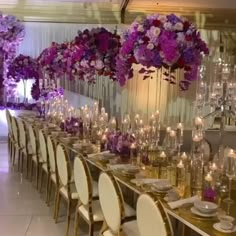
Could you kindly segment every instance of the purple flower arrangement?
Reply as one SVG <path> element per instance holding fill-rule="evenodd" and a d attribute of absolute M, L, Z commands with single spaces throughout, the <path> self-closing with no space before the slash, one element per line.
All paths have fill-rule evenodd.
<path fill-rule="evenodd" d="M 60 128 L 65 131 L 73 135 L 75 135 L 79 133 L 80 134 L 84 133 L 83 132 L 83 120 L 80 118 L 71 117 L 71 118 L 66 119 L 65 121 L 61 123 Z"/>
<path fill-rule="evenodd" d="M 24 30 L 24 25 L 15 17 L 11 15 L 8 15 L 4 16 L 0 11 L 0 89 L 6 88 L 7 93 L 14 92 L 14 85 L 12 89 L 12 83 L 8 83 L 6 75 L 8 68 L 9 65 L 14 58 L 16 54 L 16 50 L 19 43 L 23 40 L 25 31 Z M 2 101 L 4 97 L 1 97 L 4 93 L 1 92 L 0 97 L 0 101 Z"/>
<path fill-rule="evenodd" d="M 51 78 L 55 79 L 56 76 L 60 77 L 60 76 L 66 72 L 67 68 L 67 62 L 69 55 L 70 57 L 69 50 L 69 45 L 68 43 L 64 43 L 60 44 L 53 42 L 50 47 L 47 48 L 43 50 L 43 51 L 37 59 L 42 73 L 41 76 L 44 77 L 44 73 L 48 73 L 46 74 Z"/>
<path fill-rule="evenodd" d="M 86 80 L 89 82 L 95 82 L 95 75 L 100 75 L 107 76 L 111 79 L 115 81 L 116 80 L 115 73 L 115 67 L 116 57 L 119 52 L 120 45 L 120 36 L 115 32 L 113 33 L 102 27 L 98 28 L 94 28 L 90 30 L 79 31 L 77 36 L 72 43 L 73 44 L 70 61 L 68 63 L 68 69 L 67 71 L 71 72 L 70 76 L 74 77 L 78 77 L 79 79 Z"/>
<path fill-rule="evenodd" d="M 37 80 L 39 77 L 39 70 L 37 60 L 36 60 L 29 56 L 26 56 L 21 54 L 15 58 L 9 66 L 8 69 L 7 77 L 13 78 L 16 82 L 19 82 L 20 80 L 35 79 Z"/>
<path fill-rule="evenodd" d="M 113 153 L 119 154 L 120 156 L 125 157 L 130 157 L 131 151 L 131 145 L 135 143 L 135 137 L 128 133 L 121 134 L 123 133 L 121 131 L 117 131 L 115 132 L 109 132 L 106 134 L 107 140 L 106 149 L 111 151 Z M 133 151 L 133 155 L 135 156 L 137 155 L 137 151 L 135 148 Z"/>
<path fill-rule="evenodd" d="M 149 68 L 154 67 L 159 68 L 164 67 L 170 71 L 165 73 L 166 78 L 169 82 L 174 84 L 176 83 L 174 75 L 172 73 L 177 69 L 184 69 L 184 79 L 178 83 L 181 89 L 186 90 L 192 81 L 197 79 L 197 69 L 201 62 L 202 56 L 204 54 L 208 54 L 209 52 L 205 42 L 201 39 L 200 34 L 195 26 L 183 17 L 179 17 L 173 14 L 167 15 L 154 14 L 149 16 L 141 22 L 136 21 L 132 23 L 128 30 L 124 35 L 123 42 L 116 60 L 116 77 L 122 87 L 125 84 L 127 80 L 133 77 L 132 63 L 140 64 L 144 67 L 138 72 L 143 74 L 143 79 L 147 79 L 153 71 Z"/>

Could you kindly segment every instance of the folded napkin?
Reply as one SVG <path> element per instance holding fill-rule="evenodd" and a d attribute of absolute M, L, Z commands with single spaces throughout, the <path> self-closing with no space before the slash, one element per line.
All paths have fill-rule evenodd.
<path fill-rule="evenodd" d="M 142 178 L 138 179 L 134 179 L 130 181 L 134 183 L 145 184 L 149 184 L 156 183 L 162 181 L 163 181 L 163 179 L 151 178 Z"/>
<path fill-rule="evenodd" d="M 87 158 L 93 158 L 99 155 L 106 154 L 104 153 L 108 153 L 111 151 L 104 151 L 102 152 L 90 154 L 86 155 L 89 157 Z"/>
<path fill-rule="evenodd" d="M 138 168 L 130 164 L 111 164 L 113 165 L 108 165 L 111 170 L 117 170 L 121 169 L 126 170 L 134 169 Z"/>
<path fill-rule="evenodd" d="M 175 209 L 182 206 L 183 205 L 189 203 L 193 203 L 198 200 L 199 200 L 199 196 L 195 195 L 197 196 L 194 196 L 189 198 L 178 200 L 179 201 L 169 202 L 168 205 L 169 205 L 171 209 Z"/>

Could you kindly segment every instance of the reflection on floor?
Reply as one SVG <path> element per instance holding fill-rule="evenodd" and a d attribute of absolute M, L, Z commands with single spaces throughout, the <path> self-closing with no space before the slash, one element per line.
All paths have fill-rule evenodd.
<path fill-rule="evenodd" d="M 38 192 L 35 187 L 35 183 L 32 183 L 21 176 L 16 167 L 12 167 L 8 160 L 7 143 L 0 143 L 0 219 L 0 236 L 45 236 L 43 235 L 52 236 L 65 236 L 66 232 L 66 216 L 65 218 L 66 211 L 62 205 L 61 212 L 60 222 L 55 225 L 53 218 L 53 201 L 49 207 L 44 203 L 45 195 Z M 81 221 L 80 227 L 81 231 L 79 235 L 84 236 L 88 235 L 87 225 Z M 70 235 L 74 235 L 73 232 L 74 222 L 72 221 L 70 232 Z M 97 236 L 98 232 L 94 234 Z"/>

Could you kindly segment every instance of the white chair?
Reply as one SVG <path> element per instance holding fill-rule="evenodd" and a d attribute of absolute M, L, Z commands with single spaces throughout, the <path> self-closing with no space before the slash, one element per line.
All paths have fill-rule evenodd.
<path fill-rule="evenodd" d="M 20 167 L 20 162 L 21 150 L 20 143 L 19 130 L 16 118 L 12 116 L 12 125 L 13 141 L 13 155 L 12 162 L 13 166 L 15 163 L 16 153 L 17 151 L 18 163 L 18 171 Z"/>
<path fill-rule="evenodd" d="M 23 174 L 24 164 L 24 158 L 26 158 L 26 177 L 28 177 L 29 166 L 29 162 L 32 154 L 31 147 L 28 143 L 26 126 L 23 120 L 19 118 L 17 118 L 17 120 L 19 131 L 19 143 L 21 151 L 21 171 Z"/>
<path fill-rule="evenodd" d="M 44 181 L 44 177 L 46 174 L 46 196 L 48 196 L 49 183 L 50 177 L 49 161 L 47 145 L 46 138 L 46 136 L 43 130 L 39 130 L 38 136 L 39 138 L 40 156 L 41 154 L 42 160 L 41 172 L 40 179 L 41 183 L 40 187 L 40 191 L 41 193 Z M 47 202 L 47 197 L 46 200 Z"/>
<path fill-rule="evenodd" d="M 125 222 L 126 218 L 130 217 L 135 215 L 135 211 L 125 203 L 124 204 L 122 193 L 118 184 L 115 180 L 113 176 L 110 172 L 102 172 L 99 177 L 98 185 L 99 197 L 100 202 L 105 221 L 100 233 L 104 236 L 138 236 L 139 234 L 136 221 Z"/>
<path fill-rule="evenodd" d="M 89 224 L 89 236 L 93 236 L 94 230 L 94 224 L 97 223 L 103 222 L 103 216 L 99 200 L 95 197 L 94 199 L 94 192 L 96 196 L 96 190 L 94 191 L 93 187 L 93 183 L 90 171 L 88 166 L 85 160 L 80 156 L 81 157 L 76 157 L 74 161 L 74 177 L 76 189 L 78 193 L 79 200 L 78 205 L 76 209 L 75 228 L 75 236 L 79 235 L 78 234 L 79 215 L 83 217 L 85 221 Z"/>
<path fill-rule="evenodd" d="M 28 128 L 29 135 L 31 147 L 32 153 L 31 163 L 30 170 L 30 179 L 32 180 L 33 175 L 34 171 L 34 166 L 36 169 L 36 187 L 38 190 L 39 184 L 39 178 L 40 166 L 42 165 L 43 161 L 41 156 L 39 153 L 39 147 L 37 139 L 37 136 L 35 128 L 31 125 L 29 125 Z"/>
<path fill-rule="evenodd" d="M 136 212 L 137 210 L 137 220 L 139 232 L 140 232 L 140 236 L 173 236 L 173 232 L 169 219 L 168 215 L 166 214 L 162 205 L 160 201 L 156 201 L 149 195 L 147 194 L 143 194 L 138 198 Z"/>
<path fill-rule="evenodd" d="M 58 218 L 58 216 L 60 207 L 61 197 L 67 202 L 67 224 L 66 235 L 68 236 L 69 234 L 69 229 L 71 218 L 71 214 L 73 206 L 75 206 L 78 200 L 78 195 L 75 189 L 75 186 L 73 181 L 72 180 L 70 161 L 67 153 L 63 145 L 59 144 L 57 145 L 56 154 L 57 166 L 60 186 L 57 192 L 55 210 L 56 214 L 55 215 L 55 221 L 57 224 Z"/>
<path fill-rule="evenodd" d="M 55 188 L 55 192 L 57 193 L 59 186 L 59 179 L 57 167 L 56 160 L 56 147 L 53 139 L 51 135 L 48 135 L 47 138 L 47 144 L 49 160 L 50 169 L 50 173 L 49 188 L 47 192 L 48 193 L 47 198 L 47 202 L 49 206 L 51 195 L 52 187 L 52 183 L 54 184 Z M 55 217 L 55 210 L 54 212 L 54 219 Z"/>
<path fill-rule="evenodd" d="M 14 139 L 12 129 L 12 124 L 10 111 L 7 108 L 6 110 L 6 117 L 8 128 L 8 150 L 10 155 L 10 159 L 12 162 L 13 147 L 13 143 Z"/>

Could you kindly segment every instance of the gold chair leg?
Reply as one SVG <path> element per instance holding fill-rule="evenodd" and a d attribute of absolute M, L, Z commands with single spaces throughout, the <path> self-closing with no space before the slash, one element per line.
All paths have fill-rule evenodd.
<path fill-rule="evenodd" d="M 89 225 L 89 236 L 93 236 L 94 230 L 94 224 L 92 223 L 90 224 Z"/>
<path fill-rule="evenodd" d="M 74 230 L 74 236 L 77 236 L 78 235 L 79 221 L 79 213 L 76 209 L 75 215 Z"/>
<path fill-rule="evenodd" d="M 30 158 L 29 157 L 28 152 L 26 155 L 26 178 L 28 179 L 29 165 Z"/>
<path fill-rule="evenodd" d="M 40 169 L 40 165 L 38 162 L 36 165 L 36 187 L 38 191 L 39 185 L 39 176 L 40 172 L 39 174 Z"/>
<path fill-rule="evenodd" d="M 58 217 L 60 208 L 61 196 L 59 190 L 58 191 L 57 198 L 56 207 L 55 222 L 56 224 L 58 221 Z"/>
<path fill-rule="evenodd" d="M 22 150 L 21 155 L 21 171 L 22 175 L 24 171 L 24 158 L 25 156 Z"/>
<path fill-rule="evenodd" d="M 32 182 L 33 173 L 34 165 L 33 159 L 31 159 L 30 168 L 30 181 Z"/>
<path fill-rule="evenodd" d="M 14 147 L 14 143 L 13 146 L 13 154 L 12 163 L 13 167 L 15 164 L 16 152 L 16 148 Z"/>
<path fill-rule="evenodd" d="M 58 199 L 59 189 L 56 185 L 54 200 L 54 214 L 53 218 L 56 219 L 56 212 Z"/>
<path fill-rule="evenodd" d="M 67 214 L 67 225 L 66 236 L 69 236 L 70 223 L 71 219 L 71 214 L 72 204 L 70 199 L 68 199 L 68 203 Z"/>
<path fill-rule="evenodd" d="M 21 158 L 21 153 L 19 148 L 18 150 L 18 157 L 17 155 L 18 159 L 18 171 L 20 171 L 20 170 L 21 160 L 20 162 Z"/>
<path fill-rule="evenodd" d="M 52 186 L 51 185 L 51 181 L 52 183 L 49 172 L 47 175 L 47 180 L 46 195 L 46 203 L 49 207 L 50 200 L 49 193 Z"/>
<path fill-rule="evenodd" d="M 44 176 L 44 172 L 42 167 L 41 169 L 40 182 L 40 187 L 39 192 L 42 193 L 43 184 Z"/>

